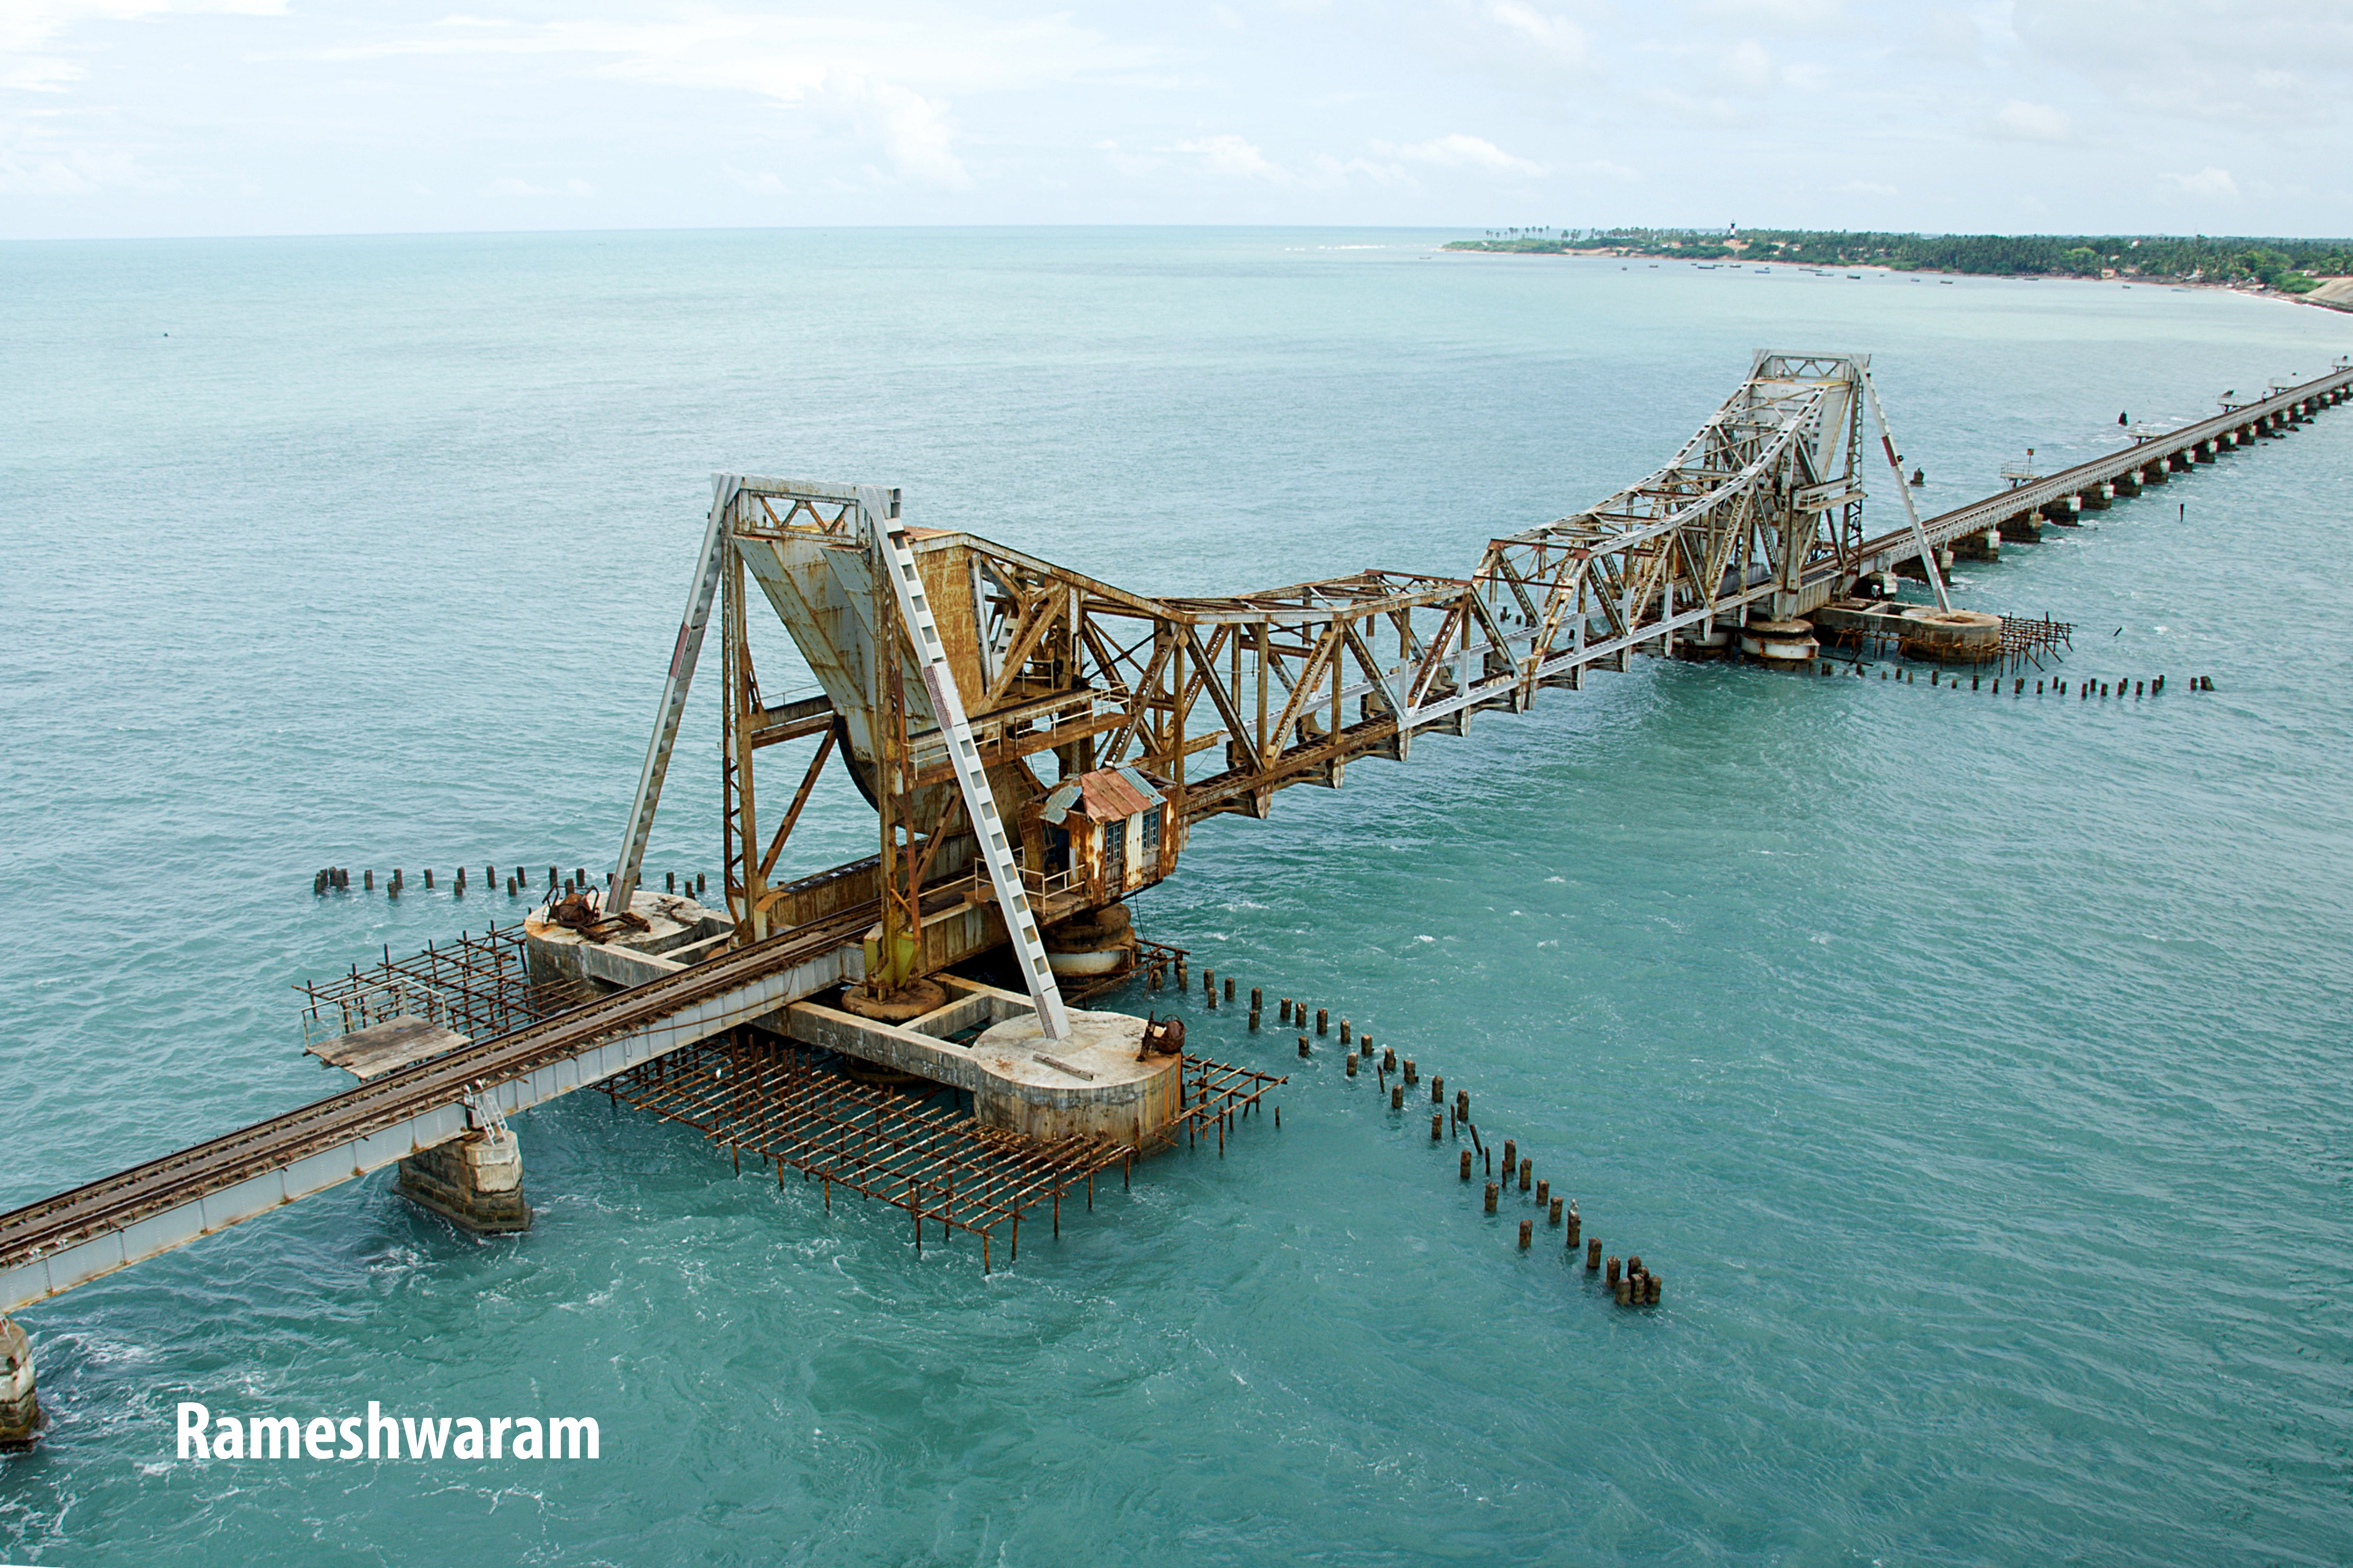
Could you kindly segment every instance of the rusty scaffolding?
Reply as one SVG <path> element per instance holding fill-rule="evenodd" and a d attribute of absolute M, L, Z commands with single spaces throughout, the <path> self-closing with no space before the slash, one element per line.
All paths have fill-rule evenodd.
<path fill-rule="evenodd" d="M 299 985 L 309 1000 L 301 1017 L 306 1047 L 403 1016 L 419 1018 L 480 1041 L 508 1034 L 595 999 L 600 993 L 586 982 L 531 976 L 522 923 L 502 928 L 494 925 L 481 937 L 464 932 L 456 942 L 429 945 L 422 952 L 396 961 L 386 947 L 381 963 L 364 971 L 354 964 L 347 975 Z"/>
<path fill-rule="evenodd" d="M 1219 1155 L 1223 1156 L 1227 1133 L 1243 1118 L 1266 1107 L 1265 1095 L 1289 1079 L 1188 1055 L 1184 1058 L 1180 1113 L 1162 1131 L 1154 1147 L 1171 1145 L 1181 1131 L 1190 1149 L 1215 1131 Z M 1280 1107 L 1274 1108 L 1275 1126 L 1280 1127 Z"/>
<path fill-rule="evenodd" d="M 1094 1174 L 1116 1165 L 1129 1180 L 1138 1150 L 1106 1139 L 1038 1140 L 982 1125 L 965 1111 L 943 1103 L 934 1085 L 913 1092 L 853 1079 L 834 1054 L 741 1028 L 670 1053 L 599 1085 L 615 1100 L 695 1127 L 712 1145 L 726 1147 L 739 1173 L 745 1156 L 774 1171 L 781 1186 L 788 1168 L 820 1184 L 827 1207 L 839 1187 L 906 1211 L 920 1252 L 927 1222 L 938 1223 L 943 1239 L 958 1228 L 981 1239 L 985 1272 L 993 1268 L 993 1245 L 1000 1227 L 1008 1233 L 1008 1262 L 1018 1258 L 1021 1219 L 1043 1205 L 1058 1236 L 1063 1194 L 1080 1190 L 1092 1210 Z M 1222 1131 L 1283 1079 L 1190 1057 L 1184 1061 L 1187 1108 L 1161 1140 L 1172 1141 L 1178 1127 L 1205 1138 L 1211 1123 Z"/>
<path fill-rule="evenodd" d="M 981 1238 L 985 1273 L 993 1267 L 993 1238 L 1000 1225 L 1009 1229 L 1010 1258 L 1018 1257 L 1020 1219 L 1034 1206 L 1049 1205 L 1056 1236 L 1063 1194 L 1082 1185 L 1091 1209 L 1094 1173 L 1117 1165 L 1126 1173 L 1135 1151 L 1107 1140 L 1073 1138 L 1045 1142 L 987 1127 L 937 1102 L 936 1091 L 913 1094 L 859 1081 L 839 1069 L 832 1054 L 741 1029 L 679 1049 L 601 1085 L 613 1099 L 702 1129 L 708 1142 L 728 1148 L 739 1173 L 745 1153 L 774 1168 L 781 1186 L 787 1166 L 821 1184 L 828 1207 L 835 1187 L 848 1189 L 907 1210 L 921 1250 L 925 1222 L 938 1221 L 943 1236 L 960 1228 Z"/>

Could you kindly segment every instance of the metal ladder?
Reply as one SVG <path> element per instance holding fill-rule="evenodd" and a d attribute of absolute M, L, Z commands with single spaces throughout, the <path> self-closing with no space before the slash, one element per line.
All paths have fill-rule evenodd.
<path fill-rule="evenodd" d="M 861 485 L 860 501 L 872 527 L 940 724 L 960 791 L 1045 1037 L 1056 1040 L 1070 1038 L 1071 1024 L 974 740 L 898 509 L 896 492 Z"/>

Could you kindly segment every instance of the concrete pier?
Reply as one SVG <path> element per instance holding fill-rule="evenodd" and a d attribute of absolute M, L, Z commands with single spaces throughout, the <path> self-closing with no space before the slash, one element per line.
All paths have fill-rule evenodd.
<path fill-rule="evenodd" d="M 528 1229 L 532 1215 L 522 1188 L 522 1164 L 518 1142 L 511 1129 L 475 1129 L 458 1140 L 399 1161 L 398 1188 L 404 1195 L 467 1229 L 481 1234 L 508 1234 Z"/>
<path fill-rule="evenodd" d="M 1950 554 L 1956 560 L 1999 561 L 2003 532 L 2000 528 L 1990 528 L 1979 532 L 1967 533 L 1956 537 L 1950 543 Z"/>
<path fill-rule="evenodd" d="M 31 1447 L 45 1419 L 37 1401 L 31 1347 L 27 1335 L 11 1318 L 0 1317 L 0 1452 L 21 1451 Z"/>

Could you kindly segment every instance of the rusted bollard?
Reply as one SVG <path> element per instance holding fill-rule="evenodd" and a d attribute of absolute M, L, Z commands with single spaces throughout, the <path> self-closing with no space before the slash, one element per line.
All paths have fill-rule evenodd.
<path fill-rule="evenodd" d="M 1350 1077 L 1357 1076 L 1357 1062 L 1356 1057 L 1350 1056 L 1345 1060 L 1345 1076 Z"/>
<path fill-rule="evenodd" d="M 1519 1247 L 1521 1250 L 1528 1250 L 1532 1245 L 1533 1228 L 1532 1222 L 1527 1219 L 1521 1219 L 1519 1226 Z"/>
<path fill-rule="evenodd" d="M 1599 1270 L 1602 1261 L 1601 1242 L 1597 1238 L 1588 1242 L 1587 1255 L 1587 1267 L 1588 1270 Z"/>
<path fill-rule="evenodd" d="M 1339 1038 L 1339 1043 L 1344 1046 L 1350 1045 L 1352 1038 L 1350 1020 L 1344 1016 L 1340 1021 Z"/>
<path fill-rule="evenodd" d="M 1552 1198 L 1549 1203 L 1548 1215 L 1548 1223 L 1551 1226 L 1557 1227 L 1561 1226 L 1563 1215 L 1563 1199 Z"/>
<path fill-rule="evenodd" d="M 1490 1181 L 1484 1186 L 1484 1212 L 1491 1215 L 1496 1214 L 1500 1188 L 1496 1183 Z"/>
<path fill-rule="evenodd" d="M 1460 1179 L 1466 1183 L 1471 1180 L 1472 1173 L 1472 1156 L 1470 1149 L 1464 1149 L 1460 1152 L 1459 1169 Z"/>
<path fill-rule="evenodd" d="M 1442 1114 L 1433 1114 L 1430 1120 L 1430 1142 L 1437 1142 L 1442 1140 L 1444 1120 Z"/>
<path fill-rule="evenodd" d="M 1403 1102 L 1403 1091 L 1400 1086 L 1391 1086 L 1390 1110 L 1401 1110 Z"/>
<path fill-rule="evenodd" d="M 1319 1035 L 1328 1034 L 1328 1009 L 1320 1007 L 1316 1011 L 1315 1033 Z"/>

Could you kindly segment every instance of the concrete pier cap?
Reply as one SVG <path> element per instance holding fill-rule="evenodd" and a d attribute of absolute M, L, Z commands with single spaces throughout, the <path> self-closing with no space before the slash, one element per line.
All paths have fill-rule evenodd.
<path fill-rule="evenodd" d="M 1077 1011 L 1070 1015 L 1071 1035 L 1064 1040 L 1049 1039 L 1035 1012 L 996 1023 L 974 1041 L 970 1052 L 987 1080 L 975 1090 L 976 1115 L 982 1123 L 1046 1141 L 1072 1137 L 1103 1137 L 1136 1147 L 1175 1118 L 1178 1111 L 1180 1057 L 1141 1057 L 1145 1019 L 1121 1014 Z"/>
<path fill-rule="evenodd" d="M 944 973 L 934 977 L 948 998 L 942 1006 L 922 1016 L 897 1021 L 864 1017 L 816 999 L 794 1003 L 764 1024 L 792 1039 L 970 1092 L 981 1124 L 1043 1140 L 1096 1136 L 1140 1149 L 1151 1143 L 1180 1111 L 1181 1058 L 1175 1056 L 1139 1057 L 1146 1020 L 1123 1014 L 1071 1011 L 1070 1037 L 1049 1040 L 1028 996 Z M 967 1046 L 949 1037 L 978 1030 Z"/>

